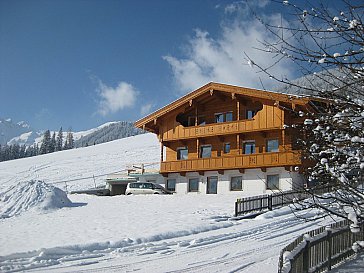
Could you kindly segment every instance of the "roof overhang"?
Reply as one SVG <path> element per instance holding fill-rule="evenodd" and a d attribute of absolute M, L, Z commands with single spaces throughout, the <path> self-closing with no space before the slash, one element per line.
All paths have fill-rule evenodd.
<path fill-rule="evenodd" d="M 253 98 L 269 100 L 276 102 L 280 102 L 289 103 L 296 105 L 307 105 L 311 101 L 316 101 L 327 102 L 327 100 L 321 98 L 306 96 L 295 95 L 280 93 L 269 91 L 250 88 L 236 86 L 219 83 L 211 82 L 191 92 L 167 105 L 135 122 L 135 127 L 141 128 L 149 131 L 156 132 L 151 126 L 146 126 L 150 123 L 156 125 L 158 119 L 174 110 L 179 108 L 187 104 L 192 105 L 194 100 L 204 94 L 208 92 L 212 95 L 214 91 L 230 93 L 232 97 L 238 95 Z"/>

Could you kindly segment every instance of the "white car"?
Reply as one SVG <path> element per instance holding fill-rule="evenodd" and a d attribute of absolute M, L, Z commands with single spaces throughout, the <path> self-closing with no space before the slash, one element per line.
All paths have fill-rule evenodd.
<path fill-rule="evenodd" d="M 128 184 L 125 193 L 125 195 L 138 194 L 171 194 L 173 193 L 169 191 L 165 189 L 165 188 L 158 184 L 150 182 L 134 182 Z"/>

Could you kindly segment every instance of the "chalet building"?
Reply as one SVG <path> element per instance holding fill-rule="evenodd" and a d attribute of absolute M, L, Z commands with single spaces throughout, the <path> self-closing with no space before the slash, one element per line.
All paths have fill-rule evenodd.
<path fill-rule="evenodd" d="M 177 193 L 196 193 L 211 194 L 241 191 L 251 193 L 263 193 L 278 190 L 288 190 L 302 184 L 303 180 L 298 171 L 302 163 L 300 153 L 293 145 L 293 141 L 295 133 L 290 125 L 302 122 L 302 118 L 296 112 L 315 112 L 320 102 L 320 99 L 271 92 L 211 82 L 205 85 L 136 122 L 135 126 L 156 134 L 161 142 L 161 158 L 160 173 L 164 178 L 165 187 Z"/>

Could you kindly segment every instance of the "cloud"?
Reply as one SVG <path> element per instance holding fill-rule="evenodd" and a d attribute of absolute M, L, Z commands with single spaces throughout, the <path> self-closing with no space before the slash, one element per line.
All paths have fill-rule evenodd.
<path fill-rule="evenodd" d="M 150 103 L 148 103 L 144 105 L 143 104 L 140 110 L 140 115 L 143 116 L 147 115 L 147 114 L 151 113 L 151 110 L 154 106 L 154 104 Z"/>
<path fill-rule="evenodd" d="M 126 82 L 121 82 L 114 88 L 110 87 L 105 84 L 100 80 L 98 82 L 99 85 L 97 90 L 100 100 L 98 106 L 98 113 L 103 116 L 115 113 L 124 109 L 132 107 L 135 105 L 136 99 L 139 93 L 134 86 Z"/>
<path fill-rule="evenodd" d="M 273 40 L 260 22 L 252 17 L 240 16 L 247 13 L 245 8 L 239 6 L 241 10 L 234 20 L 221 22 L 220 32 L 215 39 L 206 31 L 200 29 L 196 29 L 192 38 L 189 39 L 187 44 L 183 46 L 185 54 L 181 57 L 177 57 L 169 55 L 163 57 L 164 60 L 168 62 L 172 70 L 173 77 L 176 84 L 181 93 L 185 93 L 193 90 L 211 81 L 256 88 L 271 88 L 276 84 L 262 73 L 258 73 L 248 65 L 248 60 L 245 55 L 246 53 L 254 62 L 268 66 L 274 62 L 271 55 L 255 49 L 257 47 L 261 47 L 260 41 L 268 41 L 272 42 Z M 286 76 L 290 77 L 292 73 L 288 64 L 284 62 L 280 62 L 273 67 L 274 71 Z M 273 24 L 277 25 L 282 21 L 278 14 L 263 17 Z M 237 9 L 237 2 L 229 8 L 231 12 Z M 260 5 L 263 7 L 266 1 L 260 1 Z"/>

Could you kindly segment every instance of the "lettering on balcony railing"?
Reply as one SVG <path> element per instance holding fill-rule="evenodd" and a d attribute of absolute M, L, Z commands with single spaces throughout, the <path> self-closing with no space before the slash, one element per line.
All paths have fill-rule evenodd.
<path fill-rule="evenodd" d="M 249 164 L 251 165 L 255 165 L 256 163 L 256 157 L 254 156 L 255 157 L 251 156 L 249 158 Z"/>
<path fill-rule="evenodd" d="M 196 136 L 209 134 L 224 133 L 233 132 L 238 131 L 239 127 L 238 128 L 238 123 L 232 123 L 228 124 L 217 124 L 195 128 L 195 132 Z"/>

